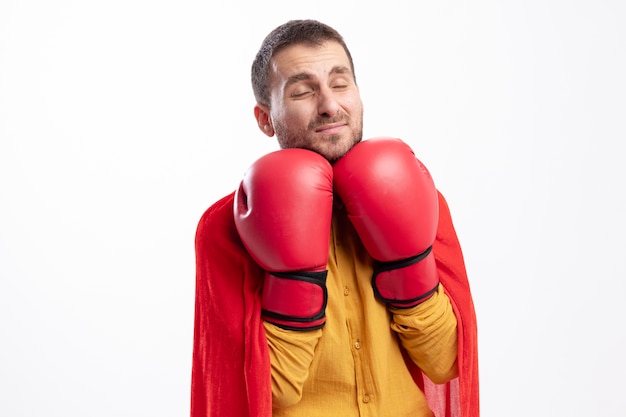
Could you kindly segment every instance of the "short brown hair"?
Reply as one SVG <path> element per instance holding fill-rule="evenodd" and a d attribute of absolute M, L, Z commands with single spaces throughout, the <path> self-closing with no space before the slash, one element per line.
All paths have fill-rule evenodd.
<path fill-rule="evenodd" d="M 256 99 L 259 104 L 269 105 L 270 98 L 268 89 L 270 68 L 270 61 L 277 52 L 291 45 L 300 44 L 320 45 L 327 41 L 334 41 L 340 44 L 345 51 L 349 60 L 351 69 L 354 77 L 354 66 L 352 57 L 346 45 L 342 36 L 333 28 L 316 20 L 292 20 L 279 26 L 267 35 L 262 44 L 253 62 L 251 72 L 251 78 L 253 91 Z"/>

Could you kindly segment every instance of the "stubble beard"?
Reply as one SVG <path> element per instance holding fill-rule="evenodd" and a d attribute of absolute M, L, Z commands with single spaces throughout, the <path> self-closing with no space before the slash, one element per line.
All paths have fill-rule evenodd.
<path fill-rule="evenodd" d="M 278 143 L 282 149 L 291 148 L 299 148 L 311 150 L 321 155 L 330 162 L 333 163 L 344 155 L 356 144 L 362 140 L 363 130 L 363 118 L 361 113 L 357 124 L 351 128 L 351 132 L 347 136 L 339 135 L 332 135 L 328 136 L 323 139 L 312 139 L 312 133 L 316 128 L 322 125 L 346 120 L 350 123 L 350 118 L 343 117 L 336 120 L 326 119 L 313 122 L 305 129 L 299 129 L 295 131 L 290 131 L 287 127 L 280 124 L 275 124 L 274 128 Z"/>

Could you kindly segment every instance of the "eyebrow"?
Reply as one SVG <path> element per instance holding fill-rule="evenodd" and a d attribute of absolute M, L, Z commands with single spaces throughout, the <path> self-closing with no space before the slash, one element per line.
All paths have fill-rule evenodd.
<path fill-rule="evenodd" d="M 309 73 L 303 72 L 291 76 L 287 79 L 286 83 L 286 87 L 296 83 L 300 81 L 312 79 L 312 75 Z M 328 74 L 350 74 L 351 72 L 350 68 L 343 66 L 334 66 Z"/>

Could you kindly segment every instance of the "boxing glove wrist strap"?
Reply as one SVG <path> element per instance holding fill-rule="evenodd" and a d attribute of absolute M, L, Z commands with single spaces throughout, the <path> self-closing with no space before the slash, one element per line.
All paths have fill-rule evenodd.
<path fill-rule="evenodd" d="M 403 268 L 417 263 L 425 259 L 432 251 L 432 246 L 430 246 L 422 253 L 406 259 L 395 261 L 390 261 L 386 262 L 378 261 L 375 266 L 375 273 L 378 273 L 391 270 Z"/>
<path fill-rule="evenodd" d="M 374 273 L 372 279 L 372 285 L 377 298 L 398 308 L 410 308 L 428 299 L 438 288 L 439 281 L 431 246 L 420 254 L 403 260 L 388 262 L 377 262 L 374 267 Z"/>
<path fill-rule="evenodd" d="M 262 315 L 263 319 L 277 326 L 285 329 L 302 331 L 322 328 L 325 323 L 325 310 L 327 302 L 327 291 L 325 283 L 327 275 L 327 270 L 317 272 L 291 272 L 287 273 L 271 272 L 266 273 L 262 296 Z"/>

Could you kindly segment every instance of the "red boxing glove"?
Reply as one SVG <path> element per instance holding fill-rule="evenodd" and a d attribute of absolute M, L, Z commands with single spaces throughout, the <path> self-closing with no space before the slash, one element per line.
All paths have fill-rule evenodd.
<path fill-rule="evenodd" d="M 325 324 L 325 311 L 327 300 L 326 282 L 333 194 L 332 183 L 332 167 L 326 159 L 314 152 L 302 149 L 286 149 L 273 152 L 258 159 L 246 173 L 235 195 L 234 212 L 235 224 L 244 245 L 250 254 L 261 267 L 266 270 L 262 293 L 262 315 L 265 320 L 283 328 L 294 330 L 310 330 L 320 328 Z"/>
<path fill-rule="evenodd" d="M 358 143 L 334 165 L 334 179 L 335 189 L 345 204 L 348 215 L 365 247 L 375 261 L 372 283 L 376 296 L 395 307 L 408 308 L 416 305 L 430 297 L 437 289 L 439 282 L 432 246 L 435 239 L 438 222 L 438 195 L 430 174 L 426 168 L 415 156 L 410 147 L 399 139 L 389 138 L 375 138 Z"/>

